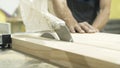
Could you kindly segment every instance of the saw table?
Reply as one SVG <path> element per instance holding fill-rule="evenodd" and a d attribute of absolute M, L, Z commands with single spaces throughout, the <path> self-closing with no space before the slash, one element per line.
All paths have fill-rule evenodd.
<path fill-rule="evenodd" d="M 66 68 L 120 68 L 120 35 L 118 34 L 114 34 L 100 33 L 96 33 L 94 34 L 71 34 L 73 38 L 74 42 L 68 42 L 55 40 L 51 39 L 47 39 L 42 37 L 37 37 L 40 35 L 32 34 L 28 34 L 30 35 L 24 34 L 12 35 L 12 49 L 24 53 L 42 60 L 48 62 L 46 63 L 50 63 L 54 65 L 57 65 L 58 67 L 59 68 L 59 66 L 63 68 L 65 67 Z M 20 60 L 16 58 L 20 56 L 12 56 L 15 58 L 10 57 L 7 55 L 8 58 L 17 59 L 18 63 Z M 33 64 L 33 61 L 29 61 L 29 63 Z M 27 63 L 24 64 L 27 65 Z M 1 59 L 1 55 L 0 57 Z M 4 57 L 6 57 L 5 55 Z M 47 68 L 49 68 L 48 66 Z M 52 66 L 51 68 L 53 68 Z"/>

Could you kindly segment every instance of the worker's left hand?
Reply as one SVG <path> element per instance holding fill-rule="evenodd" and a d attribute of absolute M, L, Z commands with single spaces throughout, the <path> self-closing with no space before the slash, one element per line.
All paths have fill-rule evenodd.
<path fill-rule="evenodd" d="M 100 31 L 92 26 L 93 25 L 88 24 L 88 22 L 80 22 L 79 25 L 82 29 L 83 31 L 84 29 L 85 33 L 95 33 Z"/>

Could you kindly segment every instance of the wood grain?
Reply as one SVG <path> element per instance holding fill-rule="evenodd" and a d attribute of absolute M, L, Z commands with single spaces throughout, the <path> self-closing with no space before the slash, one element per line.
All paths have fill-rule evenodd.
<path fill-rule="evenodd" d="M 50 39 L 46 39 L 41 37 L 37 37 L 32 35 L 31 36 L 25 35 L 13 35 L 12 40 L 13 42 L 12 47 L 13 45 L 13 49 L 29 54 L 35 56 L 53 63 L 61 65 L 65 67 L 72 68 L 120 68 L 120 58 L 119 60 L 120 54 L 120 45 L 119 47 L 120 39 L 120 35 L 111 34 L 101 33 L 97 33 L 95 34 L 72 34 L 74 41 L 73 43 L 69 42 L 59 41 Z"/>

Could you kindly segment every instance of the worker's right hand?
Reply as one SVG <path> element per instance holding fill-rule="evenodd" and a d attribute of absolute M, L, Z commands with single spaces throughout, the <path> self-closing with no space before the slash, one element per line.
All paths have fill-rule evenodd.
<path fill-rule="evenodd" d="M 86 22 L 82 22 L 78 23 L 66 23 L 67 27 L 69 28 L 70 32 L 75 33 L 93 33 L 98 32 L 98 30 Z"/>
<path fill-rule="evenodd" d="M 85 33 L 94 33 L 99 32 L 98 29 L 95 28 L 91 25 L 87 23 L 89 22 L 80 22 L 79 25 L 81 28 L 81 29 L 85 31 Z"/>
<path fill-rule="evenodd" d="M 66 24 L 69 29 L 71 33 L 85 33 L 85 31 L 80 27 L 78 23 L 68 22 L 70 23 L 66 23 Z"/>

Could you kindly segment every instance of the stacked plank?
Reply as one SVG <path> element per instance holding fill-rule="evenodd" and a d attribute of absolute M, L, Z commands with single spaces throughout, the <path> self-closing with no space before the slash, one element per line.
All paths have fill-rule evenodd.
<path fill-rule="evenodd" d="M 23 34 L 17 35 L 13 35 L 12 38 L 13 43 L 12 44 L 13 49 L 16 50 L 26 53 L 44 60 L 52 63 L 55 64 L 65 67 L 70 68 L 120 68 L 120 35 L 114 34 L 98 33 L 94 33 L 96 34 L 72 34 L 72 35 L 74 42 L 67 42 L 61 41 L 50 39 L 39 37 L 39 35 L 32 34 L 27 35 Z"/>

